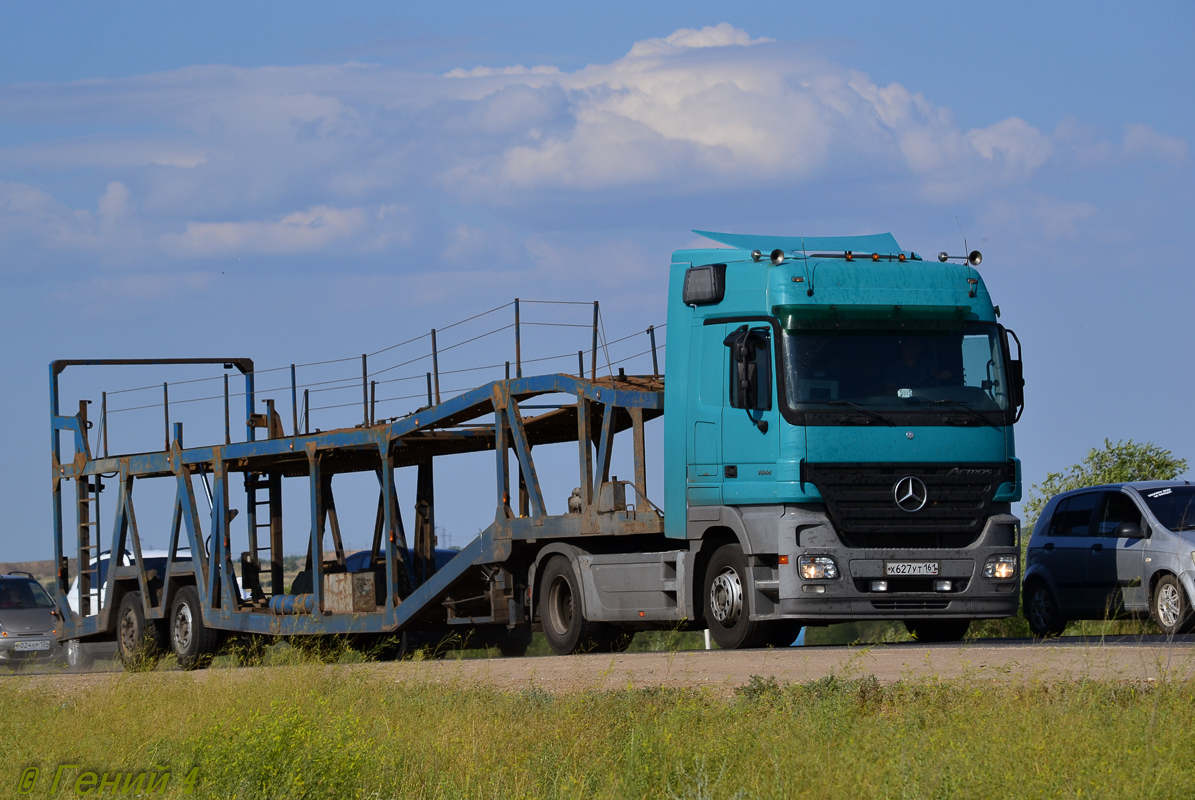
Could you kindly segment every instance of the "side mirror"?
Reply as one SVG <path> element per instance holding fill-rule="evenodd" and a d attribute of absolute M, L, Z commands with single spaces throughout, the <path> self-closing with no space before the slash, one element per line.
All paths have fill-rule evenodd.
<path fill-rule="evenodd" d="M 1005 354 L 1008 390 L 1010 403 L 1017 413 L 1016 419 L 1018 422 L 1024 409 L 1024 376 L 1021 345 L 1018 336 L 1011 330 L 1000 326 L 1001 339 Z M 1010 339 L 1016 343 L 1017 355 L 1015 359 L 1011 356 Z"/>
<path fill-rule="evenodd" d="M 724 345 L 730 348 L 734 367 L 731 379 L 733 385 L 729 398 L 731 407 L 743 408 L 761 433 L 767 433 L 768 425 L 766 420 L 756 419 L 751 412 L 770 408 L 771 403 L 770 364 L 767 358 L 769 341 L 766 330 L 751 330 L 748 325 L 744 325 L 725 336 Z M 760 376 L 761 365 L 766 372 Z"/>
<path fill-rule="evenodd" d="M 1115 529 L 1114 534 L 1117 538 L 1143 538 L 1144 534 L 1141 528 L 1136 523 L 1126 522 L 1121 524 Z"/>

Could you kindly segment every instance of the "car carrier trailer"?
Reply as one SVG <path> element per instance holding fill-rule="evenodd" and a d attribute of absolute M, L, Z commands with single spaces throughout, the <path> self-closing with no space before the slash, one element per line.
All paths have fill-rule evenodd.
<path fill-rule="evenodd" d="M 185 667 L 205 663 L 227 634 L 285 637 L 324 636 L 379 637 L 410 631 L 471 630 L 486 643 L 520 642 L 540 628 L 556 653 L 623 649 L 635 629 L 708 628 L 722 648 L 791 644 L 803 625 L 863 619 L 904 619 L 922 639 L 958 639 L 971 619 L 1015 614 L 1020 527 L 1009 506 L 1021 496 L 1011 428 L 1023 405 L 1021 368 L 977 270 L 978 252 L 927 263 L 889 236 L 814 238 L 704 234 L 731 247 L 674 253 L 668 303 L 667 391 L 661 374 L 596 376 L 596 355 L 589 373 L 506 377 L 439 402 L 438 394 L 414 414 L 380 423 L 371 419 L 363 376 L 364 420 L 352 427 L 300 434 L 297 414 L 288 435 L 272 404 L 257 412 L 253 363 L 246 358 L 54 361 L 50 366 L 54 533 L 63 639 L 116 638 L 123 658 L 167 642 Z M 244 440 L 234 442 L 226 378 L 224 443 L 189 447 L 177 422 L 159 452 L 97 455 L 90 450 L 86 401 L 70 416 L 59 409 L 59 376 L 70 366 L 223 365 L 244 375 Z M 438 568 L 434 554 L 434 464 L 444 457 L 482 450 L 495 453 L 495 519 L 471 542 Z M 347 472 L 376 474 L 378 501 L 368 569 L 349 572 L 337 520 L 332 479 Z M 187 552 L 159 573 L 143 568 L 134 505 L 135 487 L 152 478 L 176 486 L 169 553 Z M 307 478 L 309 579 L 283 586 L 281 479 Z M 567 514 L 548 514 L 532 454 L 534 447 L 570 442 L 577 447 L 578 476 Z M 131 564 L 112 568 L 102 588 L 87 583 L 102 545 L 96 514 L 101 475 L 115 475 L 118 496 L 107 549 L 131 554 Z M 665 413 L 664 510 L 649 499 L 644 424 Z M 404 466 L 418 469 L 414 540 L 408 544 L 393 473 Z M 619 481 L 609 475 L 615 436 L 631 432 L 635 480 Z M 231 491 L 244 485 L 248 547 L 234 564 Z M 65 603 L 69 555 L 79 558 L 79 613 Z M 76 540 L 68 553 L 62 505 L 69 494 L 76 505 Z M 200 519 L 194 477 L 210 488 L 210 518 Z M 546 410 L 529 401 L 551 395 L 571 398 Z"/>

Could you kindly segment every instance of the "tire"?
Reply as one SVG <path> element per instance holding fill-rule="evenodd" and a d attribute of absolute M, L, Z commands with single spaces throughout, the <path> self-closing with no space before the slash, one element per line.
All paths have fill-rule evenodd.
<path fill-rule="evenodd" d="M 550 558 L 542 574 L 540 601 L 540 617 L 545 637 L 553 651 L 559 655 L 588 652 L 604 649 L 608 632 L 605 625 L 587 620 L 584 615 L 581 597 L 581 588 L 568 558 L 558 555 Z"/>
<path fill-rule="evenodd" d="M 1022 601 L 1024 614 L 1033 635 L 1040 637 L 1053 637 L 1061 635 L 1067 622 L 1062 616 L 1055 599 L 1044 581 L 1034 580 L 1025 588 Z"/>
<path fill-rule="evenodd" d="M 193 586 L 184 586 L 175 595 L 169 622 L 169 637 L 171 648 L 183 669 L 189 670 L 206 666 L 219 648 L 221 641 L 221 632 L 207 627 L 203 622 L 200 599 L 197 589 Z"/>
<path fill-rule="evenodd" d="M 1175 576 L 1167 574 L 1160 577 L 1155 586 L 1150 605 L 1150 614 L 1163 633 L 1171 636 L 1190 632 L 1195 622 L 1189 601 L 1181 584 Z"/>
<path fill-rule="evenodd" d="M 94 665 L 95 659 L 89 648 L 83 643 L 78 640 L 69 640 L 65 647 L 65 656 L 68 667 L 72 669 L 82 670 L 91 669 Z"/>
<path fill-rule="evenodd" d="M 761 646 L 772 631 L 769 623 L 750 621 L 751 605 L 747 590 L 747 561 L 739 544 L 726 544 L 714 552 L 707 566 L 703 583 L 703 609 L 706 623 L 713 639 L 722 649 L 741 649 Z"/>
<path fill-rule="evenodd" d="M 496 645 L 501 655 L 506 658 L 521 657 L 525 656 L 532 640 L 532 633 L 529 627 L 510 631 L 507 636 L 499 640 Z"/>
<path fill-rule="evenodd" d="M 156 665 L 158 657 L 164 648 L 160 630 L 158 626 L 144 617 L 141 592 L 128 592 L 122 598 L 117 615 L 117 637 L 118 655 L 125 669 L 133 671 L 151 669 Z"/>
<path fill-rule="evenodd" d="M 804 625 L 799 621 L 791 620 L 778 620 L 769 623 L 770 631 L 764 641 L 764 645 L 779 648 L 786 648 L 792 646 L 799 636 Z"/>
<path fill-rule="evenodd" d="M 905 624 L 908 631 L 917 641 L 927 643 L 959 641 L 964 637 L 970 625 L 971 620 L 947 619 L 933 619 L 931 620 L 906 620 Z"/>

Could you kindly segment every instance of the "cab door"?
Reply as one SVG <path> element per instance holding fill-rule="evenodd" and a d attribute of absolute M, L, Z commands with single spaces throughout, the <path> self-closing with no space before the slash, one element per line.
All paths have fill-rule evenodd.
<path fill-rule="evenodd" d="M 722 437 L 723 482 L 722 489 L 723 503 L 727 505 L 745 505 L 777 502 L 776 470 L 779 451 L 779 417 L 775 381 L 773 333 L 770 324 L 758 322 L 739 322 L 721 325 L 723 349 L 727 354 L 723 382 Z"/>
<path fill-rule="evenodd" d="M 1065 616 L 1072 618 L 1092 618 L 1102 606 L 1099 599 L 1090 587 L 1087 572 L 1087 552 L 1096 541 L 1093 535 L 1093 520 L 1101 495 L 1098 491 L 1071 496 L 1061 501 L 1051 520 L 1051 536 L 1046 546 L 1053 545 L 1051 574 L 1058 592 L 1057 600 Z"/>
<path fill-rule="evenodd" d="M 1130 497 L 1117 490 L 1102 493 L 1093 539 L 1086 556 L 1088 586 L 1093 602 L 1102 613 L 1110 617 L 1117 615 L 1124 610 L 1143 609 L 1148 605 L 1142 579 L 1146 541 L 1143 537 L 1118 537 L 1115 532 L 1122 524 L 1131 523 L 1140 530 L 1142 520 L 1140 511 Z"/>
<path fill-rule="evenodd" d="M 698 325 L 692 332 L 689 365 L 689 382 L 691 389 L 688 397 L 686 500 L 687 506 L 709 506 L 722 504 L 722 485 L 721 424 L 727 351 L 722 344 L 722 325 Z"/>

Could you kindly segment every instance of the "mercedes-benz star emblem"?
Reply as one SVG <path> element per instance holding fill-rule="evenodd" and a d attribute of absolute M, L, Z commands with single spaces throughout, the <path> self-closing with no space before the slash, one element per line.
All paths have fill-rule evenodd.
<path fill-rule="evenodd" d="M 921 510 L 926 504 L 928 496 L 927 488 L 923 481 L 914 476 L 906 476 L 897 481 L 893 488 L 893 494 L 896 505 L 902 510 L 910 513 Z"/>

